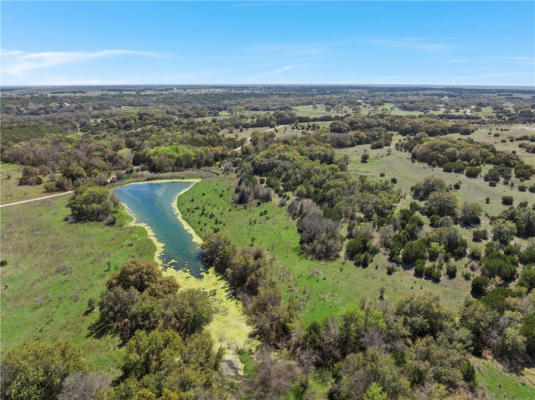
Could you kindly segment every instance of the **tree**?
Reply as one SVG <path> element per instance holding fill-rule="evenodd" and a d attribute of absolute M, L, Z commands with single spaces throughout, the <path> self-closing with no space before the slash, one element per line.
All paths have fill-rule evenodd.
<path fill-rule="evenodd" d="M 479 297 L 484 295 L 485 294 L 489 284 L 489 280 L 487 276 L 481 275 L 482 276 L 478 276 L 473 279 L 471 285 L 472 293 L 475 297 Z"/>
<path fill-rule="evenodd" d="M 129 319 L 130 313 L 136 302 L 139 292 L 133 287 L 131 287 L 126 290 L 119 286 L 106 290 L 101 294 L 101 298 L 99 302 L 99 317 L 98 326 L 106 330 L 114 330 L 119 332 L 124 339 L 130 338 L 131 333 Z"/>
<path fill-rule="evenodd" d="M 29 166 L 25 166 L 22 171 L 22 174 L 19 180 L 19 185 L 38 185 L 42 183 L 42 179 L 39 175 L 39 171 L 37 168 Z"/>
<path fill-rule="evenodd" d="M 232 259 L 236 253 L 236 249 L 229 238 L 214 234 L 209 234 L 205 239 L 201 247 L 202 251 L 201 259 L 203 264 L 209 267 L 214 267 L 217 272 L 224 274 L 226 270 L 230 265 Z"/>
<path fill-rule="evenodd" d="M 415 241 L 411 241 L 407 243 L 403 249 L 402 258 L 404 263 L 410 265 L 414 264 L 417 260 L 425 260 L 427 255 L 426 247 L 424 242 L 420 240 Z"/>
<path fill-rule="evenodd" d="M 526 339 L 526 349 L 528 353 L 533 357 L 535 357 L 535 313 L 527 314 L 523 319 L 522 324 L 520 328 L 520 332 Z"/>
<path fill-rule="evenodd" d="M 109 389 L 111 383 L 111 379 L 109 376 L 95 373 L 87 374 L 77 372 L 70 375 L 63 381 L 61 393 L 57 396 L 58 400 L 92 400 Z"/>
<path fill-rule="evenodd" d="M 63 380 L 72 373 L 83 372 L 87 369 L 82 359 L 80 349 L 70 342 L 62 340 L 57 340 L 51 344 L 39 341 L 29 342 L 13 347 L 7 351 L 2 359 L 2 378 L 1 397 L 7 400 L 30 400 L 53 399 L 61 392 L 61 385 Z"/>
<path fill-rule="evenodd" d="M 516 233 L 516 225 L 512 222 L 501 219 L 498 219 L 493 225 L 492 234 L 493 232 L 493 240 L 500 242 L 503 245 L 505 245 L 511 241 L 514 237 Z"/>
<path fill-rule="evenodd" d="M 480 223 L 480 217 L 482 210 L 480 203 L 470 202 L 466 202 L 462 204 L 460 209 L 459 218 L 460 222 L 464 225 L 475 225 Z"/>
<path fill-rule="evenodd" d="M 427 177 L 421 182 L 416 184 L 412 189 L 412 194 L 415 199 L 420 200 L 427 200 L 430 194 L 434 192 L 444 192 L 447 190 L 447 186 L 443 179 L 435 177 Z"/>
<path fill-rule="evenodd" d="M 298 229 L 301 234 L 300 244 L 307 255 L 311 258 L 332 260 L 337 258 L 342 247 L 342 245 L 338 231 L 338 223 L 317 213 L 308 213 L 298 222 Z"/>
<path fill-rule="evenodd" d="M 402 319 L 403 324 L 410 332 L 413 338 L 422 337 L 429 335 L 436 336 L 452 323 L 452 317 L 449 312 L 442 308 L 440 304 L 439 296 L 429 293 L 425 293 L 420 295 L 414 295 L 410 294 L 403 297 L 396 303 L 395 314 Z"/>
<path fill-rule="evenodd" d="M 84 186 L 76 189 L 73 195 L 68 201 L 67 205 L 71 210 L 72 216 L 78 221 L 101 221 L 110 216 L 113 212 L 115 207 L 107 188 L 101 187 Z"/>
<path fill-rule="evenodd" d="M 200 289 L 186 289 L 180 291 L 176 294 L 167 296 L 163 299 L 162 305 L 161 326 L 165 329 L 171 329 L 180 333 L 184 338 L 198 332 L 213 319 L 214 311 L 207 295 L 203 293 Z"/>
<path fill-rule="evenodd" d="M 368 350 L 362 353 L 348 355 L 340 367 L 339 377 L 329 391 L 329 398 L 336 400 L 347 400 L 363 398 L 369 391 L 377 394 L 378 388 L 371 388 L 374 383 L 382 388 L 382 392 L 386 394 L 387 398 L 402 398 L 409 393 L 410 388 L 409 383 L 402 375 L 400 370 L 396 365 L 392 357 L 377 350 Z"/>
<path fill-rule="evenodd" d="M 383 390 L 381 386 L 374 382 L 370 386 L 366 392 L 363 397 L 363 400 L 386 400 L 388 399 L 387 395 Z"/>
<path fill-rule="evenodd" d="M 266 342 L 274 346 L 278 346 L 287 339 L 291 333 L 291 329 L 290 325 L 293 318 L 293 309 L 284 303 L 280 287 L 270 286 L 262 286 L 259 291 L 258 295 L 253 298 L 253 303 L 250 308 L 257 331 Z"/>
<path fill-rule="evenodd" d="M 425 214 L 429 216 L 433 215 L 437 215 L 441 217 L 450 216 L 455 217 L 457 210 L 457 198 L 454 193 L 442 192 L 433 192 L 429 197 L 425 205 L 424 210 Z"/>
<path fill-rule="evenodd" d="M 126 353 L 122 367 L 123 375 L 123 379 L 130 378 L 138 380 L 145 378 L 148 380 L 152 375 L 163 372 L 164 366 L 168 365 L 168 368 L 177 365 L 177 361 L 180 360 L 184 353 L 184 344 L 178 333 L 168 330 L 161 331 L 157 330 L 150 333 L 140 330 L 129 340 L 126 346 Z"/>
<path fill-rule="evenodd" d="M 142 293 L 149 288 L 158 286 L 164 278 L 160 267 L 154 260 L 132 259 L 123 263 L 121 270 L 110 277 L 106 283 L 106 287 L 109 289 L 120 286 L 127 291 L 130 287 L 135 288 L 138 292 Z M 175 293 L 178 288 L 178 283 L 176 287 L 167 289 Z M 173 285 L 173 282 L 166 281 L 163 286 Z"/>

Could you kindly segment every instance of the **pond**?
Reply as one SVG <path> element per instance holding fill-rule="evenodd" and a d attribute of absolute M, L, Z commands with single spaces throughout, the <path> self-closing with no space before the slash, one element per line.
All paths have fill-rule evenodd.
<path fill-rule="evenodd" d="M 135 223 L 144 226 L 157 246 L 156 257 L 164 269 L 164 275 L 174 276 L 182 289 L 200 289 L 208 294 L 215 313 L 212 321 L 206 328 L 217 346 L 221 346 L 226 350 L 222 366 L 223 372 L 229 374 L 241 374 L 243 367 L 237 354 L 237 349 L 254 350 L 259 342 L 253 338 L 253 329 L 249 323 L 241 303 L 233 297 L 226 281 L 212 269 L 207 269 L 200 263 L 200 246 L 201 240 L 189 225 L 181 217 L 177 205 L 177 197 L 196 183 L 189 181 L 153 181 L 155 182 L 133 183 L 118 188 L 113 191 L 124 204 L 135 219 Z"/>
<path fill-rule="evenodd" d="M 115 193 L 135 217 L 137 222 L 149 227 L 151 232 L 162 247 L 158 255 L 164 269 L 168 267 L 178 270 L 185 270 L 199 279 L 205 270 L 200 261 L 200 247 L 195 235 L 177 218 L 179 214 L 176 206 L 176 199 L 178 195 L 191 187 L 195 182 L 179 181 L 157 181 L 125 185 L 114 190 Z"/>

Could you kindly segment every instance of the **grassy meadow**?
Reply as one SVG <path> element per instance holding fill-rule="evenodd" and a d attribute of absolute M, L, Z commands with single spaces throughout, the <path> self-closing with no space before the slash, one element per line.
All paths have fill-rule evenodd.
<path fill-rule="evenodd" d="M 234 178 L 228 177 L 220 177 L 199 183 L 178 198 L 178 206 L 184 218 L 197 232 L 201 237 L 215 229 L 229 236 L 237 246 L 259 245 L 265 248 L 274 259 L 288 295 L 296 296 L 301 306 L 300 319 L 306 322 L 338 313 L 346 307 L 359 301 L 362 297 L 377 298 L 381 287 L 385 287 L 385 299 L 391 302 L 403 294 L 413 292 L 432 291 L 440 295 L 445 305 L 451 308 L 457 308 L 469 292 L 469 283 L 463 280 L 460 276 L 452 280 L 443 277 L 441 284 L 435 284 L 423 279 L 415 278 L 411 271 L 397 270 L 392 277 L 386 274 L 386 263 L 379 258 L 376 263 L 366 268 L 357 268 L 351 263 L 341 259 L 329 262 L 307 259 L 302 253 L 299 246 L 299 236 L 295 223 L 286 213 L 286 209 L 278 206 L 275 201 L 255 206 L 234 206 L 232 200 Z"/>
<path fill-rule="evenodd" d="M 63 220 L 70 212 L 65 206 L 69 196 L 2 208 L 1 225 L 2 237 L 1 241 L 2 259 L 6 259 L 8 264 L 0 269 L 2 288 L 0 300 L 1 318 L 2 353 L 14 345 L 38 338 L 50 341 L 57 337 L 68 338 L 81 347 L 83 355 L 91 370 L 99 370 L 115 365 L 121 354 L 117 339 L 108 336 L 98 339 L 88 336 L 88 328 L 98 317 L 98 311 L 87 313 L 89 298 L 98 299 L 108 277 L 119 269 L 122 263 L 132 257 L 152 258 L 156 248 L 142 227 L 125 226 L 132 218 L 123 211 L 118 212 L 116 226 L 107 226 L 102 223 L 70 223 Z"/>
<path fill-rule="evenodd" d="M 22 174 L 22 167 L 14 164 L 0 163 L 0 204 L 4 204 L 24 200 L 45 196 L 48 194 L 44 192 L 43 184 L 32 186 L 19 186 L 18 181 Z"/>
<path fill-rule="evenodd" d="M 500 364 L 493 360 L 488 360 L 476 358 L 470 359 L 476 370 L 477 380 L 482 387 L 497 400 L 503 399 L 526 400 L 530 400 L 535 398 L 535 371 L 532 369 L 525 369 L 523 373 L 518 375 L 513 373 L 507 373 Z"/>
<path fill-rule="evenodd" d="M 424 163 L 416 162 L 411 162 L 409 153 L 396 150 L 393 145 L 388 148 L 370 150 L 370 145 L 362 145 L 349 148 L 336 150 L 340 154 L 346 155 L 351 159 L 347 170 L 356 175 L 366 175 L 379 179 L 383 173 L 385 179 L 397 178 L 396 187 L 400 188 L 403 193 L 408 195 L 402 205 L 407 205 L 410 201 L 410 188 L 428 176 L 433 176 L 441 178 L 448 184 L 461 183 L 460 189 L 456 191 L 461 201 L 471 201 L 480 203 L 484 211 L 490 215 L 495 215 L 507 208 L 500 203 L 503 195 L 512 195 L 516 204 L 523 201 L 534 202 L 535 194 L 528 192 L 520 192 L 517 187 L 518 183 L 514 178 L 515 187 L 511 188 L 500 183 L 495 187 L 491 187 L 481 176 L 477 178 L 468 178 L 464 174 L 444 172 L 441 168 L 434 168 Z M 363 164 L 360 160 L 364 151 L 370 155 L 369 161 Z M 393 141 L 402 139 L 397 134 Z M 490 201 L 486 203 L 487 196 Z M 528 185 L 532 183 L 523 183 Z"/>

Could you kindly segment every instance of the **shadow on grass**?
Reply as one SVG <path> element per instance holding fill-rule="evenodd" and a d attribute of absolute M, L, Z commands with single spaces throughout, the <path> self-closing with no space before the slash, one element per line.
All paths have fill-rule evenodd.
<path fill-rule="evenodd" d="M 97 320 L 88 327 L 88 331 L 87 337 L 90 337 L 99 339 L 107 335 L 112 333 L 112 330 L 109 325 L 105 323 L 99 318 L 98 320 Z"/>

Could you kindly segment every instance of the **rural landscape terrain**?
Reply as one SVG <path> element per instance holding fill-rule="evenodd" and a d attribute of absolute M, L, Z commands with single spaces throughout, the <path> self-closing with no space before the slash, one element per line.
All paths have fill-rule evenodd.
<path fill-rule="evenodd" d="M 333 399 L 535 399 L 535 89 L 478 87 L 317 85 L 137 86 L 2 87 L 1 96 L 1 297 L 1 399 Z"/>

